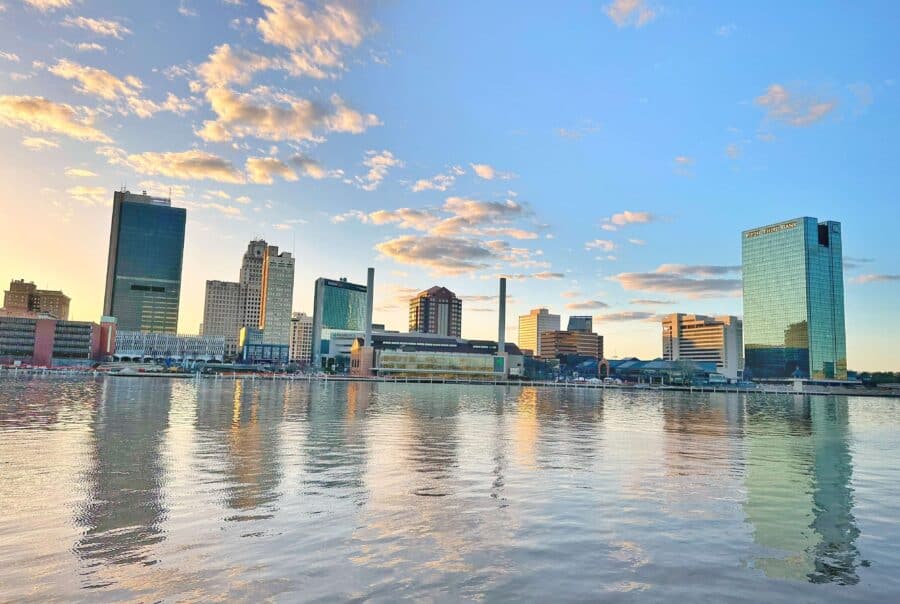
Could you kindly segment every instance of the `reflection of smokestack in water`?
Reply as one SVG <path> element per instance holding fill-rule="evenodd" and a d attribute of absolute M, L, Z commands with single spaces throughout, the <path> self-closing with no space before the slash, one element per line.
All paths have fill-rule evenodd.
<path fill-rule="evenodd" d="M 506 278 L 502 277 L 500 279 L 499 302 L 498 353 L 505 353 L 505 329 L 506 307 Z"/>
<path fill-rule="evenodd" d="M 374 268 L 369 267 L 367 277 L 367 304 L 366 313 L 365 334 L 364 347 L 370 347 L 372 343 L 372 328 L 373 306 L 374 284 Z"/>

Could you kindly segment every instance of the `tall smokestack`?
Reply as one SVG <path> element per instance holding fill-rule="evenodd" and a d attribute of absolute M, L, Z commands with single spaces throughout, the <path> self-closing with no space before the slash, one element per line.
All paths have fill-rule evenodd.
<path fill-rule="evenodd" d="M 501 354 L 505 352 L 505 340 L 506 306 L 506 277 L 500 277 L 499 301 L 498 352 Z"/>
<path fill-rule="evenodd" d="M 373 307 L 374 285 L 374 268 L 369 266 L 367 276 L 367 304 L 366 313 L 365 336 L 364 343 L 365 347 L 370 347 L 372 344 L 372 327 Z"/>

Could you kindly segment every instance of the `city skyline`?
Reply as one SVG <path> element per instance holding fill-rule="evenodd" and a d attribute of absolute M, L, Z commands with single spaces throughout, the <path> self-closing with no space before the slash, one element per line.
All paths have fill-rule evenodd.
<path fill-rule="evenodd" d="M 900 288 L 900 269 L 886 220 L 894 203 L 890 156 L 876 142 L 898 131 L 894 64 L 864 58 L 894 56 L 890 27 L 831 6 L 788 6 L 776 27 L 749 8 L 621 2 L 578 3 L 549 15 L 526 5 L 511 16 L 498 6 L 347 6 L 268 0 L 258 3 L 182 3 L 182 7 L 28 1 L 5 3 L 0 16 L 0 82 L 0 147 L 7 156 L 0 208 L 19 224 L 0 244 L 0 281 L 24 278 L 70 295 L 72 319 L 97 321 L 102 313 L 104 275 L 113 191 L 121 187 L 173 198 L 173 206 L 188 209 L 178 331 L 196 334 L 202 321 L 206 280 L 232 280 L 246 242 L 260 236 L 297 259 L 292 310 L 312 313 L 316 277 L 362 282 L 367 265 L 378 271 L 374 321 L 405 331 L 409 298 L 434 283 L 452 289 L 464 302 L 463 337 L 496 338 L 496 276 L 510 275 L 507 340 L 516 341 L 516 317 L 540 306 L 562 315 L 592 315 L 609 357 L 659 357 L 660 317 L 672 312 L 741 316 L 741 231 L 804 216 L 825 216 L 843 223 L 848 368 L 898 370 L 894 344 L 900 329 L 891 319 Z M 546 46 L 518 39 L 530 32 L 546 33 Z M 457 48 L 451 34 L 467 31 L 466 48 Z M 312 33 L 301 26 L 304 16 L 318 27 Z M 738 75 L 735 65 L 755 64 Z"/>

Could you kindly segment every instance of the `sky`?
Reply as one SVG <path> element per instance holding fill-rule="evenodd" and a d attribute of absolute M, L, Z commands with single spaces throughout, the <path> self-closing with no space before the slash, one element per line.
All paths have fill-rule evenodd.
<path fill-rule="evenodd" d="M 179 331 L 198 332 L 206 279 L 236 280 L 247 241 L 257 236 L 296 255 L 294 310 L 311 312 L 314 280 L 322 276 L 364 283 L 367 266 L 376 267 L 376 322 L 405 331 L 408 297 L 433 285 L 445 285 L 463 298 L 463 336 L 496 338 L 498 276 L 509 276 L 508 338 L 516 339 L 517 316 L 542 305 L 563 316 L 592 314 L 609 358 L 661 356 L 660 315 L 671 312 L 740 315 L 740 231 L 805 215 L 843 224 L 848 362 L 853 370 L 900 370 L 900 267 L 896 239 L 898 175 L 895 143 L 900 137 L 900 3 L 774 2 L 739 3 L 633 0 L 545 2 L 303 2 L 299 0 L 193 0 L 150 2 L 78 0 L 0 0 L 0 214 L 5 218 L 0 245 L 0 284 L 20 277 L 72 297 L 71 319 L 98 320 L 102 307 L 113 191 L 123 187 L 169 197 L 188 212 Z"/>

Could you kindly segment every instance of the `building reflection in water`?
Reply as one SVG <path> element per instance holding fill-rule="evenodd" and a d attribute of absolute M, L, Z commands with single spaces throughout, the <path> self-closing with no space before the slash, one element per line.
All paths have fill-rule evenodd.
<path fill-rule="evenodd" d="M 864 564 L 859 558 L 856 541 L 860 534 L 853 515 L 852 460 L 850 442 L 847 397 L 798 397 L 759 399 L 748 404 L 746 437 L 747 445 L 747 499 L 744 509 L 747 521 L 752 525 L 754 541 L 767 550 L 754 561 L 768 577 L 810 581 L 814 583 L 833 582 L 846 585 L 858 583 L 857 567 Z"/>
<path fill-rule="evenodd" d="M 223 490 L 224 505 L 231 509 L 249 513 L 229 516 L 225 520 L 249 520 L 270 518 L 277 509 L 277 503 L 281 496 L 280 488 L 282 473 L 279 453 L 280 445 L 279 427 L 284 411 L 284 404 L 277 395 L 281 385 L 263 381 L 236 380 L 231 384 L 221 383 L 221 396 L 204 396 L 197 408 L 197 429 L 203 438 L 214 440 L 218 446 L 211 448 L 212 452 L 208 471 L 225 475 Z"/>
<path fill-rule="evenodd" d="M 312 384 L 313 391 L 306 409 L 307 434 L 304 443 L 303 494 L 309 496 L 333 497 L 337 494 L 350 498 L 360 506 L 365 500 L 364 476 L 367 457 L 366 416 L 372 393 L 372 383 L 347 382 L 343 384 L 333 383 Z"/>
<path fill-rule="evenodd" d="M 102 403 L 96 411 L 91 425 L 93 462 L 86 477 L 87 502 L 76 514 L 76 524 L 84 528 L 84 534 L 74 545 L 75 553 L 91 567 L 113 564 L 154 563 L 152 547 L 165 539 L 162 526 L 167 512 L 162 495 L 165 479 L 165 469 L 160 452 L 168 428 L 171 399 L 171 384 L 167 381 L 132 379 L 107 379 L 103 386 Z M 153 388 L 152 396 L 146 392 Z"/>

